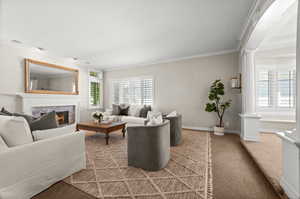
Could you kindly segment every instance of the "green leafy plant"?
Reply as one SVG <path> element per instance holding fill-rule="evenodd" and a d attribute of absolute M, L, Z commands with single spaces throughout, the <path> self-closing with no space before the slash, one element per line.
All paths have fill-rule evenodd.
<path fill-rule="evenodd" d="M 231 100 L 225 101 L 223 101 L 223 97 L 225 93 L 224 90 L 224 84 L 220 81 L 222 80 L 215 80 L 210 88 L 210 89 L 208 97 L 211 102 L 206 104 L 205 111 L 210 112 L 216 112 L 219 120 L 219 125 L 218 123 L 217 127 L 224 127 L 223 120 L 224 115 L 225 111 L 229 108 L 231 104 Z"/>

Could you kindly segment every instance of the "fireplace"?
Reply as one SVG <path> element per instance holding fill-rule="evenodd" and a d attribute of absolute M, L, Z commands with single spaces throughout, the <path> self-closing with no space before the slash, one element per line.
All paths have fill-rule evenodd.
<path fill-rule="evenodd" d="M 59 125 L 62 126 L 71 124 L 75 123 L 75 106 L 73 105 L 69 105 L 71 106 L 48 106 L 36 107 L 32 107 L 32 115 L 36 117 L 39 117 L 49 112 L 54 111 L 56 112 L 56 118 L 58 122 Z"/>

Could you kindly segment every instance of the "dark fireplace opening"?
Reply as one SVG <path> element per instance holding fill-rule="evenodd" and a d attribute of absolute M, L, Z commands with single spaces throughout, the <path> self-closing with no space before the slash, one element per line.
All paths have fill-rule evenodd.
<path fill-rule="evenodd" d="M 60 126 L 69 124 L 69 111 L 58 111 L 60 112 L 56 112 L 56 119 L 57 121 Z M 47 113 L 43 112 L 40 114 L 41 116 L 45 114 Z"/>

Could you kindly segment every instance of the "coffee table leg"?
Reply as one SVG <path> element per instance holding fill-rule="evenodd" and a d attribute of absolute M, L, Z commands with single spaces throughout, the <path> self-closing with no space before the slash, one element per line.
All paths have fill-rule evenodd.
<path fill-rule="evenodd" d="M 124 139 L 125 137 L 126 130 L 125 126 L 122 130 L 123 136 Z"/>
<path fill-rule="evenodd" d="M 109 133 L 106 133 L 105 140 L 106 138 L 106 145 L 110 144 L 109 143 Z"/>

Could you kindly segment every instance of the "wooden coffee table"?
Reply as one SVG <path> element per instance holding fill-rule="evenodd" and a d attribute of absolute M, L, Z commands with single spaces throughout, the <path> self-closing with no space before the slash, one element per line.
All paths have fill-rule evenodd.
<path fill-rule="evenodd" d="M 109 134 L 112 132 L 122 129 L 123 138 L 125 138 L 126 128 L 126 122 L 113 122 L 109 124 L 100 124 L 92 122 L 88 122 L 84 123 L 78 123 L 76 126 L 77 131 L 82 130 L 93 131 L 103 133 L 105 133 L 106 145 L 110 144 L 109 143 L 109 138 L 110 138 Z"/>

